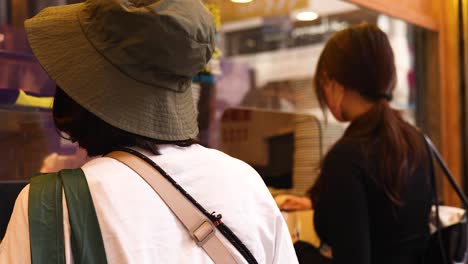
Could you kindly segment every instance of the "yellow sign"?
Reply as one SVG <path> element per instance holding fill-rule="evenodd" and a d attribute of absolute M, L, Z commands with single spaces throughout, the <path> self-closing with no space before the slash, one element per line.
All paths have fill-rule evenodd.
<path fill-rule="evenodd" d="M 222 22 L 229 22 L 239 20 L 247 19 L 257 17 L 266 17 L 281 16 L 288 15 L 291 11 L 308 7 L 308 0 L 254 0 L 249 3 L 234 3 L 229 0 L 207 0 L 206 2 L 210 3 L 215 4 L 220 8 L 221 12 L 221 18 Z"/>

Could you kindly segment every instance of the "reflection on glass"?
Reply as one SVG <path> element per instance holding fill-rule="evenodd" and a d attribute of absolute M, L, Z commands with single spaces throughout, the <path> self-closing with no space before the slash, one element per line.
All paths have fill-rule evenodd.
<path fill-rule="evenodd" d="M 322 116 L 313 91 L 313 73 L 320 53 L 324 44 L 330 35 L 346 26 L 364 21 L 375 23 L 387 33 L 394 49 L 398 75 L 398 83 L 395 91 L 393 105 L 403 110 L 410 121 L 414 122 L 416 96 L 412 36 L 412 27 L 404 22 L 340 1 L 330 0 L 296 1 L 288 6 L 280 6 L 280 1 L 255 1 L 227 12 L 223 1 L 205 0 L 216 15 L 217 22 L 222 21 L 218 36 L 216 57 L 210 66 L 214 70 L 210 76 L 199 75 L 195 97 L 199 107 L 200 139 L 202 143 L 211 147 L 220 148 L 222 137 L 220 121 L 225 109 L 232 107 L 246 107 L 279 111 L 311 114 L 322 120 Z M 21 8 L 10 5 L 10 1 L 0 0 L 0 117 L 7 125 L 0 126 L 0 144 L 9 149 L 2 160 L 12 161 L 27 152 L 31 164 L 9 165 L 10 169 L 1 169 L 0 178 L 24 178 L 40 170 L 44 159 L 51 160 L 51 154 L 64 155 L 77 155 L 75 146 L 61 140 L 55 132 L 50 113 L 42 103 L 20 104 L 14 98 L 19 92 L 43 102 L 54 93 L 55 85 L 47 76 L 32 55 L 25 36 L 21 16 L 31 16 L 46 6 L 78 2 L 58 0 L 19 1 Z M 323 125 L 323 140 L 327 145 L 335 140 L 341 133 L 343 126 L 336 123 L 329 115 L 327 126 Z M 312 11 L 318 14 L 318 18 L 311 21 L 299 21 L 295 16 L 302 11 Z"/>
<path fill-rule="evenodd" d="M 298 21 L 292 16 L 268 17 L 261 20 L 253 19 L 223 24 L 221 28 L 221 43 L 224 56 L 221 63 L 222 74 L 217 76 L 216 87 L 217 91 L 215 117 L 211 127 L 212 131 L 211 146 L 215 147 L 219 146 L 218 123 L 221 115 L 225 108 L 238 106 L 273 110 L 284 112 L 294 112 L 314 114 L 321 119 L 322 115 L 313 91 L 313 75 L 319 55 L 327 39 L 334 33 L 352 24 L 357 24 L 364 21 L 376 24 L 387 33 L 394 50 L 398 79 L 392 103 L 394 107 L 403 111 L 406 118 L 411 122 L 415 122 L 415 109 L 416 95 L 414 71 L 414 50 L 412 42 L 412 26 L 402 21 L 345 3 L 341 6 L 339 2 L 314 1 L 318 11 L 323 10 L 318 19 L 311 21 Z M 329 123 L 335 123 L 332 117 L 328 116 Z M 333 11 L 326 6 L 333 6 Z"/>
<path fill-rule="evenodd" d="M 24 19 L 35 14 L 38 10 L 51 5 L 65 4 L 67 1 L 16 1 L 13 6 L 10 1 L 0 0 L 0 118 L 1 122 L 0 129 L 0 147 L 2 151 L 0 158 L 0 181 L 28 179 L 37 172 L 47 172 L 54 171 L 64 168 L 79 167 L 84 161 L 82 150 L 78 150 L 76 145 L 64 140 L 58 135 L 52 120 L 51 110 L 55 88 L 55 84 L 48 77 L 32 54 L 28 44 L 23 26 Z"/>

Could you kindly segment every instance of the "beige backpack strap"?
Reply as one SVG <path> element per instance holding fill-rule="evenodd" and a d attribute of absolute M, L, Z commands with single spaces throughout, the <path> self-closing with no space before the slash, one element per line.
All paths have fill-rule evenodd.
<path fill-rule="evenodd" d="M 105 156 L 117 160 L 124 164 L 133 170 L 143 178 L 161 198 L 183 224 L 199 247 L 202 247 L 215 264 L 233 264 L 237 263 L 228 249 L 216 235 L 218 231 L 213 222 L 207 217 L 197 208 L 178 190 L 155 168 L 139 157 L 123 151 L 114 151 Z"/>

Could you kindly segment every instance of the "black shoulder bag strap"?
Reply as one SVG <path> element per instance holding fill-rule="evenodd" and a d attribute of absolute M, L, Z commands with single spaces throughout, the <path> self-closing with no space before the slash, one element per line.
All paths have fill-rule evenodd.
<path fill-rule="evenodd" d="M 430 139 L 427 135 L 424 135 L 424 138 L 428 147 L 430 152 L 429 154 L 434 157 L 437 161 L 443 172 L 450 184 L 457 194 L 460 199 L 462 203 L 464 208 L 467 209 L 468 207 L 468 199 L 466 196 L 457 184 L 455 180 L 447 166 L 443 160 L 440 153 L 438 151 Z M 435 177 L 434 179 L 434 184 L 436 184 Z"/>
<path fill-rule="evenodd" d="M 446 247 L 443 244 L 443 240 L 441 232 L 441 225 L 439 213 L 439 202 L 438 195 L 437 180 L 435 174 L 435 167 L 433 163 L 433 159 L 435 158 L 443 172 L 450 184 L 457 194 L 459 198 L 462 203 L 465 210 L 465 218 L 466 216 L 466 211 L 468 208 L 468 200 L 466 196 L 457 184 L 454 178 L 451 173 L 434 144 L 427 135 L 423 134 L 424 140 L 428 151 L 431 173 L 431 183 L 433 191 L 433 196 L 435 205 L 437 236 L 442 259 L 443 263 L 446 264 L 448 259 L 450 261 L 447 257 Z M 465 253 L 465 249 L 463 253 Z"/>
<path fill-rule="evenodd" d="M 212 227 L 220 231 L 223 236 L 235 247 L 248 263 L 256 264 L 257 262 L 254 256 L 236 235 L 232 231 L 232 230 L 221 221 L 221 214 L 209 213 L 171 177 L 160 167 L 147 157 L 141 153 L 132 149 L 126 148 L 122 148 L 117 151 L 109 153 L 106 157 L 113 158 L 121 162 L 133 170 L 143 178 L 160 196 L 188 230 L 198 245 L 204 249 L 207 253 L 215 262 L 224 263 L 232 263 L 231 257 L 227 256 L 229 253 L 223 254 L 219 251 L 226 251 L 221 241 L 209 242 L 211 240 L 218 240 L 214 235 Z M 205 228 L 209 231 L 203 231 L 203 225 L 206 225 L 206 221 L 210 222 L 211 228 Z M 206 219 L 199 223 L 191 223 L 195 218 Z M 173 187 L 179 192 L 168 192 Z M 188 213 L 193 213 L 193 217 L 188 217 Z M 189 210 L 191 203 L 195 208 Z M 188 203 L 186 207 L 180 205 Z M 217 248 L 218 252 L 212 251 Z M 187 202 L 183 201 L 185 198 Z M 202 230 L 202 232 L 197 231 Z"/>

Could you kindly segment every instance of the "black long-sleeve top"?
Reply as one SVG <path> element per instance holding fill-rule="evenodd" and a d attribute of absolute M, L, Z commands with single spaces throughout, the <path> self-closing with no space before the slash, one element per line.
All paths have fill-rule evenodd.
<path fill-rule="evenodd" d="M 370 152 L 363 149 L 365 139 L 356 138 L 349 140 L 341 140 L 333 147 L 327 155 L 322 166 L 321 175 L 315 187 L 311 192 L 315 211 L 314 220 L 315 228 L 321 240 L 332 248 L 333 254 L 333 263 L 338 264 L 346 263 L 371 264 L 410 264 L 421 263 L 423 254 L 429 235 L 428 221 L 432 199 L 432 194 L 430 184 L 430 170 L 428 161 L 421 164 L 413 174 L 408 176 L 402 196 L 403 205 L 397 206 L 389 200 L 382 189 L 373 180 L 372 174 L 379 171 L 376 164 L 379 158 L 379 154 L 370 156 L 365 154 Z"/>

